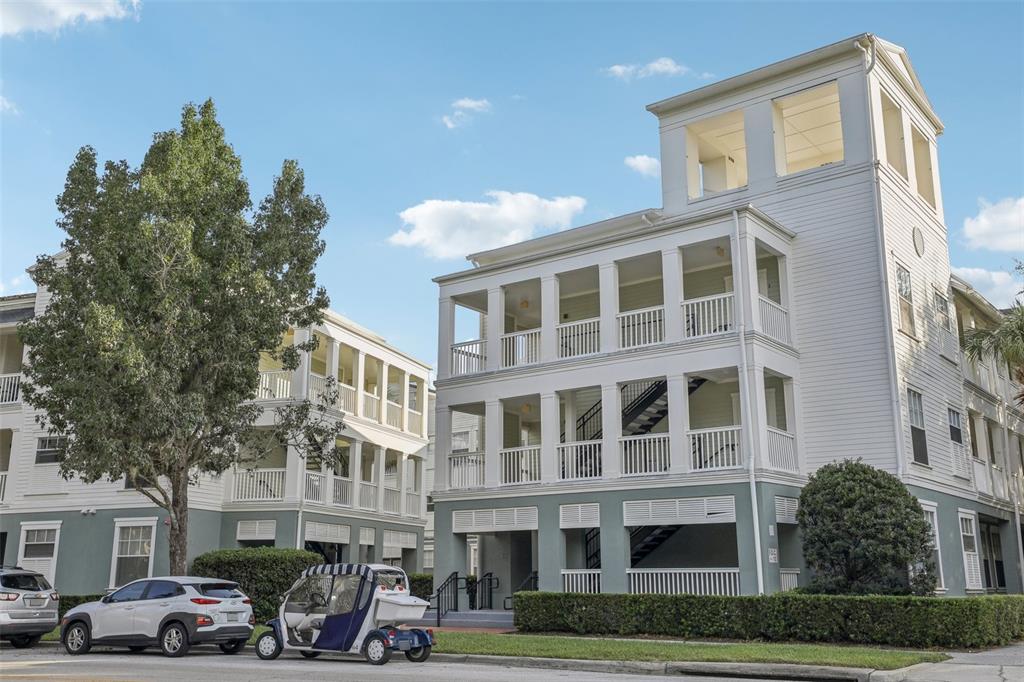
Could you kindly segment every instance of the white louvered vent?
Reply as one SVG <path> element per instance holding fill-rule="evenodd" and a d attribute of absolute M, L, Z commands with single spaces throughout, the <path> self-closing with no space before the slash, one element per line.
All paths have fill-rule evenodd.
<path fill-rule="evenodd" d="M 384 529 L 384 547 L 398 548 L 415 549 L 417 545 L 416 533 L 411 532 Z"/>
<path fill-rule="evenodd" d="M 703 498 L 690 498 L 628 501 L 623 503 L 624 526 L 661 525 L 681 525 L 715 523 L 730 523 L 736 521 L 734 496 L 718 496 Z"/>
<path fill-rule="evenodd" d="M 275 539 L 276 531 L 276 520 L 243 520 L 238 522 L 237 526 L 236 535 L 236 540 L 271 540 Z"/>
<path fill-rule="evenodd" d="M 375 545 L 376 539 L 375 529 L 371 527 L 360 527 L 360 545 Z"/>
<path fill-rule="evenodd" d="M 491 532 L 511 530 L 536 530 L 538 526 L 537 507 L 518 507 L 512 508 L 469 510 L 452 511 L 452 531 L 458 533 Z"/>
<path fill-rule="evenodd" d="M 351 530 L 350 526 L 346 525 L 307 521 L 305 529 L 305 540 L 335 543 L 342 544 L 349 544 L 350 540 Z"/>
<path fill-rule="evenodd" d="M 600 507 L 599 503 L 583 503 L 579 504 L 570 504 L 560 505 L 560 528 L 564 529 L 573 528 L 596 528 L 600 527 Z"/>
<path fill-rule="evenodd" d="M 776 523 L 796 524 L 797 520 L 796 515 L 798 507 L 798 498 L 775 496 Z"/>

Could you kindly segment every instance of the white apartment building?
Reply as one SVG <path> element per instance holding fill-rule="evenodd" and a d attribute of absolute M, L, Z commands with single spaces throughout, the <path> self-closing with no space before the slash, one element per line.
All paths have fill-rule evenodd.
<path fill-rule="evenodd" d="M 311 549 L 332 562 L 384 562 L 400 564 L 409 572 L 421 570 L 427 494 L 427 383 L 430 367 L 395 348 L 378 335 L 331 311 L 321 326 L 288 330 L 283 344 L 303 343 L 313 334 L 319 342 L 315 351 L 303 354 L 300 368 L 287 372 L 268 357 L 261 359 L 260 385 L 255 399 L 266 407 L 257 426 L 272 425 L 275 407 L 304 396 L 316 401 L 329 376 L 337 379 L 340 393 L 331 414 L 343 420 L 342 459 L 337 465 L 315 464 L 285 446 L 255 464 L 228 471 L 219 476 L 202 476 L 190 490 L 189 558 L 213 549 L 263 545 Z M 86 484 L 74 479 L 65 482 L 58 474 L 57 441 L 35 423 L 35 411 L 20 401 L 21 367 L 27 355 L 16 333 L 17 323 L 43 312 L 48 296 L 44 292 L 0 298 L 0 547 L 2 562 L 40 570 L 67 594 L 93 594 L 134 579 L 168 572 L 166 514 L 123 481 Z"/>
<path fill-rule="evenodd" d="M 867 33 L 652 104 L 660 132 L 663 205 L 470 256 L 471 269 L 439 277 L 439 364 L 437 376 L 434 569 L 437 585 L 466 566 L 467 537 L 478 536 L 480 572 L 497 578 L 496 598 L 523 589 L 588 592 L 751 594 L 789 589 L 807 582 L 795 517 L 800 489 L 816 467 L 855 457 L 900 477 L 922 504 L 934 530 L 942 594 L 1021 590 L 1021 453 L 1024 424 L 1004 362 L 968 363 L 961 358 L 958 330 L 994 323 L 1000 313 L 959 280 L 951 280 L 936 143 L 942 128 L 903 48 Z M 467 416 L 477 424 L 477 438 L 462 437 Z"/>

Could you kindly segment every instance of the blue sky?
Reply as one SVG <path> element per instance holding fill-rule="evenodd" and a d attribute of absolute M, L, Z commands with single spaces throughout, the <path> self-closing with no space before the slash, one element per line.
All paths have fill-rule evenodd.
<path fill-rule="evenodd" d="M 1015 288 L 1007 273 L 1024 249 L 1024 49 L 1024 4 L 1008 3 L 676 4 L 402 4 L 146 2 L 61 2 L 48 9 L 34 2 L 4 4 L 0 53 L 0 294 L 29 289 L 24 272 L 38 253 L 56 251 L 61 239 L 54 202 L 77 148 L 90 143 L 102 157 L 139 164 L 154 132 L 176 126 L 183 103 L 213 97 L 230 141 L 240 155 L 256 202 L 267 192 L 283 158 L 297 158 L 306 173 L 308 190 L 321 194 L 331 214 L 318 275 L 330 293 L 334 309 L 377 331 L 401 348 L 433 364 L 436 353 L 436 289 L 429 278 L 466 267 L 459 254 L 487 245 L 660 205 L 659 180 L 648 174 L 652 161 L 626 157 L 658 156 L 657 122 L 643 107 L 652 102 L 867 30 L 906 47 L 947 132 L 939 140 L 940 167 L 953 264 L 1002 305 Z"/>

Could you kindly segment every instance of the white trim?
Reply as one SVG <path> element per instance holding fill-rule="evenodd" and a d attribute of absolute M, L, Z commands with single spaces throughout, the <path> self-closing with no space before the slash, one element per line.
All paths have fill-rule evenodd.
<path fill-rule="evenodd" d="M 147 578 L 151 578 L 153 574 L 153 559 L 155 554 L 157 517 L 114 518 L 112 547 L 108 587 L 112 588 L 116 587 L 115 582 L 118 555 L 119 535 L 122 528 L 141 527 L 149 527 L 151 532 L 147 572 Z"/>
<path fill-rule="evenodd" d="M 961 538 L 961 547 L 965 572 L 965 591 L 980 591 L 984 589 L 980 565 L 980 530 L 976 512 L 970 509 L 958 508 L 958 532 Z M 971 524 L 971 535 L 974 539 L 974 551 L 969 553 L 963 545 L 963 520 L 969 520 Z M 976 574 L 976 584 L 972 584 L 972 574 Z"/>
<path fill-rule="evenodd" d="M 924 511 L 933 515 L 934 521 L 934 525 L 932 531 L 935 544 L 935 551 L 938 556 L 937 566 L 938 576 L 937 592 L 944 592 L 946 589 L 942 559 L 940 533 L 940 528 L 937 503 L 919 498 L 918 501 Z"/>
<path fill-rule="evenodd" d="M 49 558 L 49 563 L 44 574 L 51 584 L 56 584 L 55 578 L 59 549 L 62 520 L 50 521 L 21 522 L 17 565 L 25 567 L 27 562 L 24 556 L 26 533 L 30 530 L 55 530 L 53 555 Z M 39 561 L 30 558 L 28 562 Z"/>

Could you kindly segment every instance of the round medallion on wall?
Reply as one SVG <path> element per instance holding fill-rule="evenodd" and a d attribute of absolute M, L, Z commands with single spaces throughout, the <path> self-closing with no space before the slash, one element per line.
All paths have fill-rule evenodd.
<path fill-rule="evenodd" d="M 923 233 L 919 227 L 913 227 L 913 242 L 916 253 L 920 257 L 924 255 L 925 247 Z"/>

